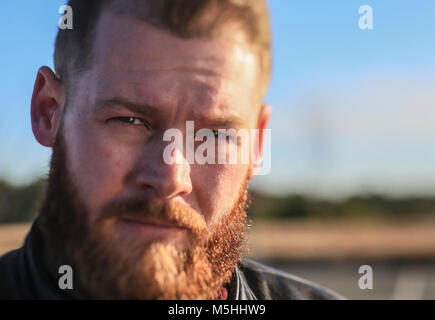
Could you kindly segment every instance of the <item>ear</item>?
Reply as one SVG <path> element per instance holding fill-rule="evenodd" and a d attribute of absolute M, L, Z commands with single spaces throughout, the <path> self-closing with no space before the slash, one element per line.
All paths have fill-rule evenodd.
<path fill-rule="evenodd" d="M 59 126 L 61 116 L 63 111 L 64 103 L 64 92 L 62 84 L 60 80 L 49 67 L 43 66 L 38 71 L 34 86 L 31 104 L 31 116 L 32 130 L 36 139 L 41 145 L 49 147 L 53 145 Z"/>
<path fill-rule="evenodd" d="M 267 129 L 269 122 L 272 110 L 271 106 L 267 104 L 263 104 L 260 110 L 257 122 L 257 128 L 259 131 L 258 137 L 259 141 L 252 141 L 255 143 L 250 147 L 253 148 L 251 155 L 251 170 L 249 171 L 249 175 L 248 179 L 251 180 L 256 174 L 260 166 L 263 149 L 263 144 L 265 133 L 265 129 Z"/>

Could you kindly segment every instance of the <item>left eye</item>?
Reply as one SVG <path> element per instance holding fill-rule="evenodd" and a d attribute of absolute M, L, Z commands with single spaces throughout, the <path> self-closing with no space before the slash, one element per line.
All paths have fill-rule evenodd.
<path fill-rule="evenodd" d="M 142 119 L 134 117 L 118 117 L 114 119 L 116 119 L 128 124 L 135 125 L 144 125 L 144 121 Z"/>

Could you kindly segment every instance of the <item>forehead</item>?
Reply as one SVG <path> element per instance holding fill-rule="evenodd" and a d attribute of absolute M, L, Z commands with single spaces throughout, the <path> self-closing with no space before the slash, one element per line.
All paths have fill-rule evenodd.
<path fill-rule="evenodd" d="M 147 99 L 146 103 L 152 103 L 169 106 L 182 103 L 188 105 L 224 111 L 229 109 L 252 114 L 259 70 L 257 59 L 254 52 L 244 40 L 243 32 L 224 32 L 218 38 L 208 39 L 182 39 L 171 34 L 167 31 L 156 28 L 129 16 L 105 12 L 97 25 L 95 37 L 93 77 L 96 86 L 95 93 L 102 99 L 101 95 L 127 96 L 135 100 Z"/>

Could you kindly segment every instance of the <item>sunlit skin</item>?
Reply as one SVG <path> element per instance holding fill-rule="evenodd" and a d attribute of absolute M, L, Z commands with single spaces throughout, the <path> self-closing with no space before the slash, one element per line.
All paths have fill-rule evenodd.
<path fill-rule="evenodd" d="M 62 122 L 67 151 L 69 171 L 83 201 L 89 210 L 91 224 L 96 221 L 103 206 L 111 200 L 143 195 L 156 201 L 185 203 L 202 215 L 210 231 L 231 208 L 250 168 L 255 172 L 255 168 L 250 164 L 189 164 L 182 160 L 168 166 L 163 160 L 163 150 L 169 143 L 162 138 L 166 129 L 175 128 L 184 132 L 187 120 L 195 121 L 195 129 L 206 128 L 214 130 L 221 128 L 260 128 L 260 147 L 262 143 L 262 129 L 266 128 L 271 110 L 258 99 L 259 68 L 256 56 L 251 47 L 244 41 L 243 32 L 235 32 L 232 28 L 213 39 L 182 39 L 130 17 L 104 12 L 98 23 L 94 43 L 94 61 L 91 68 L 77 76 L 74 89 L 65 108 L 65 86 L 48 67 L 42 67 L 38 72 L 32 99 L 32 125 L 35 138 L 44 146 L 51 147 Z M 120 219 L 113 228 L 114 236 L 121 238 L 127 235 L 148 239 L 158 237 L 166 241 L 183 242 L 184 230 L 160 220 L 139 220 Z M 261 149 L 253 157 L 260 157 Z"/>

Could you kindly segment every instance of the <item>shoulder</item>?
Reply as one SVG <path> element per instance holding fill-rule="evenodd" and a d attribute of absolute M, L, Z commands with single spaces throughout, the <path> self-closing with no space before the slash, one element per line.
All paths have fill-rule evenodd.
<path fill-rule="evenodd" d="M 257 298 L 263 300 L 275 299 L 280 300 L 304 300 L 308 299 L 313 300 L 330 300 L 343 299 L 343 297 L 329 289 L 304 279 L 279 270 L 262 264 L 248 259 L 243 259 L 239 264 L 239 269 L 243 274 L 250 288 Z"/>
<path fill-rule="evenodd" d="M 20 277 L 17 277 L 17 273 L 20 267 L 20 263 L 21 249 L 17 249 L 0 256 L 0 299 L 13 299 L 18 298 L 16 294 L 20 285 Z"/>

